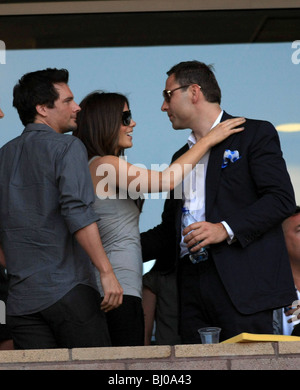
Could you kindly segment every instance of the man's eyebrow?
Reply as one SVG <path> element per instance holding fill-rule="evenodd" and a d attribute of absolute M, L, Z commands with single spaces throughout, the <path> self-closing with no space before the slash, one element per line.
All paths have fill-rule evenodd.
<path fill-rule="evenodd" d="M 69 96 L 64 99 L 62 100 L 66 102 L 68 101 L 72 101 L 74 98 L 74 96 Z"/>

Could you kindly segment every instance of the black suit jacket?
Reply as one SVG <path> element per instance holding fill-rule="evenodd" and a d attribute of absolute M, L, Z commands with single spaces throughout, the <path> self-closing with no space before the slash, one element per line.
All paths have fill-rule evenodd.
<path fill-rule="evenodd" d="M 213 223 L 226 221 L 235 234 L 236 241 L 230 245 L 226 241 L 210 246 L 213 260 L 225 287 L 233 303 L 240 312 L 246 314 L 288 305 L 297 298 L 281 225 L 281 221 L 293 213 L 296 207 L 293 189 L 281 150 L 277 131 L 270 122 L 247 119 L 244 131 L 233 135 L 211 149 L 206 177 L 206 220 Z M 165 203 L 161 224 L 147 232 L 141 234 L 141 238 L 144 261 L 158 258 L 161 262 L 165 261 L 161 255 L 168 248 L 175 253 L 175 259 L 179 261 L 179 244 L 181 237 L 181 215 L 182 199 L 174 199 L 172 191 Z M 230 162 L 227 167 L 222 168 L 223 156 L 226 149 L 239 151 L 240 158 L 235 163 Z M 173 161 L 188 149 L 186 145 L 173 155 Z M 224 112 L 222 121 L 233 117 Z"/>

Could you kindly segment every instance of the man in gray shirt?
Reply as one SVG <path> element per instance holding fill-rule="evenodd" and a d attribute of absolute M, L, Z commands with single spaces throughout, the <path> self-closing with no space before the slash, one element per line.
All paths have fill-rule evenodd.
<path fill-rule="evenodd" d="M 7 275 L 6 270 L 3 266 L 1 259 L 1 257 L 3 262 L 3 253 L 0 247 L 0 350 L 9 350 L 13 349 L 13 344 L 9 330 L 5 322 L 5 303 L 7 299 L 8 285 L 8 279 Z M 0 106 L 0 119 L 4 118 L 4 114 Z"/>
<path fill-rule="evenodd" d="M 15 87 L 13 104 L 17 109 L 21 120 L 25 128 L 22 134 L 5 145 L 0 150 L 0 239 L 10 280 L 9 292 L 6 311 L 8 324 L 12 332 L 15 348 L 19 349 L 42 348 L 64 348 L 109 346 L 110 342 L 104 312 L 118 307 L 122 302 L 122 289 L 114 274 L 111 266 L 103 248 L 96 223 L 97 218 L 91 207 L 94 201 L 94 193 L 87 162 L 87 153 L 80 140 L 70 135 L 63 134 L 76 128 L 76 117 L 81 108 L 73 100 L 73 95 L 68 85 L 68 70 L 47 69 L 24 75 Z M 104 289 L 105 296 L 101 303 L 93 271 L 94 266 L 99 270 Z"/>

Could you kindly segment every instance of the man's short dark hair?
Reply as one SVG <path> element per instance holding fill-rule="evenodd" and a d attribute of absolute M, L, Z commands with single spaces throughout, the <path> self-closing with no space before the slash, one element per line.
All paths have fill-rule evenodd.
<path fill-rule="evenodd" d="M 202 92 L 208 102 L 221 104 L 221 91 L 217 81 L 213 72 L 213 65 L 207 65 L 201 62 L 195 60 L 191 61 L 182 62 L 178 64 L 173 66 L 167 73 L 168 76 L 174 74 L 176 81 L 181 85 L 197 84 L 201 86 Z"/>
<path fill-rule="evenodd" d="M 297 204 L 296 209 L 294 214 L 299 214 L 300 212 L 300 205 L 299 207 Z"/>
<path fill-rule="evenodd" d="M 37 113 L 36 109 L 36 105 L 45 105 L 49 108 L 53 108 L 55 101 L 60 97 L 54 85 L 56 83 L 68 83 L 69 75 L 68 71 L 66 69 L 46 68 L 48 69 L 27 73 L 21 78 L 15 86 L 13 92 L 13 105 L 17 110 L 20 118 L 24 126 L 34 122 Z"/>

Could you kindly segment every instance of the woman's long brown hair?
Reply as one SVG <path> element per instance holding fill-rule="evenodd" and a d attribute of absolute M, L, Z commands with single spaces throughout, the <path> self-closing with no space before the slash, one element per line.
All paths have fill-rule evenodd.
<path fill-rule="evenodd" d="M 73 133 L 73 135 L 79 138 L 86 147 L 89 159 L 95 156 L 116 155 L 123 155 L 125 151 L 121 150 L 117 153 L 119 136 L 123 110 L 126 102 L 129 110 L 129 104 L 128 99 L 124 95 L 116 93 L 97 91 L 95 91 L 85 97 L 80 104 L 81 110 L 77 115 L 77 128 Z M 144 199 L 138 198 L 135 202 L 141 212 L 144 200 Z"/>
<path fill-rule="evenodd" d="M 99 91 L 95 91 L 85 97 L 80 104 L 81 110 L 77 115 L 77 130 L 75 130 L 73 134 L 83 142 L 87 150 L 89 159 L 95 156 L 116 155 L 123 154 L 123 151 L 117 154 L 120 128 L 125 103 L 129 106 L 128 99 L 123 95 L 116 93 L 105 92 Z"/>

